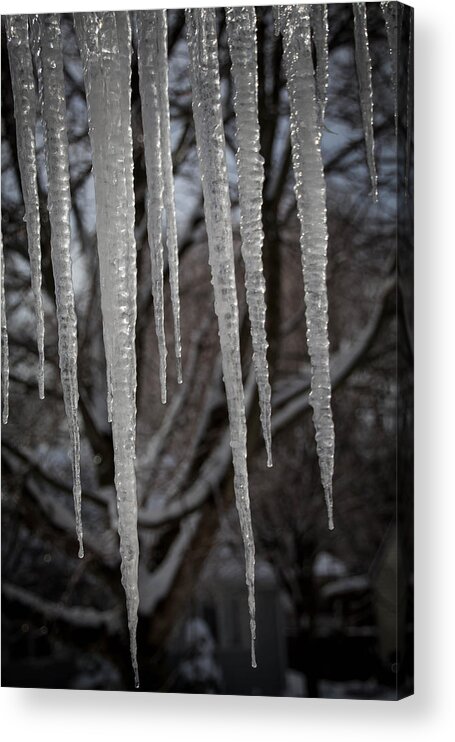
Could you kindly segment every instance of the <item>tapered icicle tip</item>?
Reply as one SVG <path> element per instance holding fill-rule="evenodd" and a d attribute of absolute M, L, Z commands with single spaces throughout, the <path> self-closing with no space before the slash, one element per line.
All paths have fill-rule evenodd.
<path fill-rule="evenodd" d="M 271 393 L 267 364 L 265 360 L 265 368 L 261 369 L 255 367 L 258 390 L 260 410 L 260 417 L 266 453 L 267 463 L 267 468 L 272 468 L 273 464 L 272 449 L 271 422 L 271 402 L 270 404 Z M 257 341 L 257 337 L 253 337 L 253 343 Z"/>
<path fill-rule="evenodd" d="M 131 657 L 134 676 L 134 685 L 137 690 L 140 686 L 140 682 L 138 666 L 137 658 L 136 653 L 136 647 L 134 650 L 134 654 L 132 653 Z"/>
<path fill-rule="evenodd" d="M 164 383 L 161 383 L 161 402 L 163 405 L 167 403 L 167 396 L 166 383 L 164 380 Z"/>
<path fill-rule="evenodd" d="M 182 362 L 181 357 L 176 356 L 176 365 L 177 383 L 182 385 L 183 381 L 182 366 Z"/>
<path fill-rule="evenodd" d="M 368 37 L 366 3 L 353 3 L 354 23 L 355 58 L 359 89 L 361 114 L 363 124 L 367 164 L 370 176 L 371 186 L 371 194 L 375 204 L 377 200 L 378 184 L 375 156 L 374 133 L 374 112 L 371 60 Z"/>
<path fill-rule="evenodd" d="M 266 441 L 266 445 L 267 463 L 267 468 L 272 468 L 273 466 L 273 461 L 271 445 L 270 441 Z"/>
<path fill-rule="evenodd" d="M 248 560 L 249 555 L 251 558 L 251 553 L 249 554 L 245 553 L 247 578 L 248 604 L 250 623 L 251 651 L 251 665 L 253 669 L 257 667 L 255 650 L 256 638 L 256 616 L 255 595 L 254 562 L 254 543 L 253 545 L 252 562 Z"/>
<path fill-rule="evenodd" d="M 255 652 L 256 630 L 256 624 L 254 619 L 250 619 L 251 642 L 251 664 L 252 668 L 256 669 L 257 667 L 256 656 Z"/>
<path fill-rule="evenodd" d="M 43 400 L 45 398 L 45 394 L 44 371 L 44 359 L 40 359 L 39 364 L 38 388 L 39 399 Z"/>
<path fill-rule="evenodd" d="M 332 497 L 332 493 L 330 489 L 330 493 L 326 492 L 327 509 L 328 519 L 328 527 L 330 531 L 334 530 L 333 506 Z"/>
<path fill-rule="evenodd" d="M 79 547 L 78 552 L 78 558 L 80 559 L 84 558 L 83 531 L 82 525 L 81 508 L 81 492 L 80 490 L 74 494 L 74 504 L 76 519 L 76 534 L 78 542 Z"/>

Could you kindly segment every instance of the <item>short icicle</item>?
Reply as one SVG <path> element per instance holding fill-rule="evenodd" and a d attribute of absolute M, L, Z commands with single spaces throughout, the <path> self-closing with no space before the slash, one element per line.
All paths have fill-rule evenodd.
<path fill-rule="evenodd" d="M 37 99 L 29 39 L 28 20 L 27 15 L 5 17 L 7 41 L 16 122 L 17 152 L 25 211 L 24 221 L 27 225 L 27 236 L 36 323 L 36 332 L 38 352 L 38 382 L 39 398 L 44 399 L 44 316 L 41 289 L 41 263 L 40 220 L 36 157 L 35 134 Z"/>
<path fill-rule="evenodd" d="M 378 198 L 378 187 L 374 148 L 373 101 L 372 75 L 367 26 L 367 12 L 365 3 L 353 3 L 355 50 L 356 65 L 359 87 L 360 103 L 365 142 L 367 161 L 371 184 L 371 193 L 374 203 Z"/>
<path fill-rule="evenodd" d="M 163 211 L 163 192 L 164 188 L 161 143 L 160 114 L 158 91 L 159 79 L 157 57 L 158 59 L 159 34 L 158 11 L 138 11 L 137 16 L 138 63 L 144 142 L 144 148 L 147 178 L 147 218 L 148 238 L 151 256 L 152 286 L 156 333 L 158 342 L 161 395 L 162 404 L 166 402 L 166 359 L 167 353 L 165 336 L 164 309 L 162 219 Z"/>
<path fill-rule="evenodd" d="M 328 515 L 329 528 L 333 530 L 333 511 L 332 486 L 334 459 L 334 431 L 331 408 L 331 388 L 329 364 L 328 313 L 326 278 L 327 250 L 328 235 L 327 230 L 326 193 L 320 143 L 321 137 L 313 71 L 309 10 L 307 5 L 297 6 L 286 6 L 282 14 L 283 51 L 290 105 L 290 117 L 292 153 L 298 214 L 301 226 L 301 246 L 305 293 L 308 347 L 311 364 L 311 389 L 310 400 L 313 410 L 317 450 Z"/>
<path fill-rule="evenodd" d="M 384 17 L 391 61 L 391 69 L 392 87 L 394 99 L 394 108 L 395 130 L 397 133 L 398 125 L 398 77 L 400 45 L 402 25 L 402 7 L 401 3 L 393 1 L 381 2 L 381 7 Z"/>
<path fill-rule="evenodd" d="M 1 382 L 2 404 L 2 420 L 3 424 L 7 424 L 9 415 L 9 357 L 8 336 L 6 310 L 6 302 L 4 282 L 5 271 L 4 270 L 4 260 L 2 235 L 0 231 L 0 248 L 1 270 Z"/>
<path fill-rule="evenodd" d="M 167 44 L 168 38 L 167 19 L 166 10 L 157 10 L 157 56 L 156 61 L 158 85 L 157 89 L 160 118 L 161 154 L 163 185 L 163 200 L 166 217 L 166 242 L 169 267 L 169 273 L 174 331 L 174 344 L 176 361 L 177 383 L 182 383 L 182 373 L 179 280 L 179 265 L 178 242 L 174 187 L 170 124 L 170 117 L 168 83 L 168 65 Z"/>
<path fill-rule="evenodd" d="M 256 667 L 255 652 L 255 612 L 254 579 L 255 551 L 250 509 L 246 452 L 246 421 L 240 350 L 238 305 L 235 278 L 232 230 L 220 88 L 215 10 L 208 8 L 186 10 L 187 33 L 190 59 L 190 71 L 196 139 L 202 182 L 210 261 L 215 300 L 215 311 L 218 318 L 223 374 L 227 400 L 234 474 L 234 490 L 244 545 L 250 619 L 252 666 Z"/>
<path fill-rule="evenodd" d="M 136 414 L 136 362 L 134 338 L 134 322 L 136 310 L 136 296 L 127 295 L 136 284 L 128 274 L 132 261 L 131 251 L 133 242 L 129 181 L 126 170 L 131 167 L 132 157 L 125 154 L 130 145 L 125 103 L 127 96 L 125 89 L 128 77 L 120 71 L 121 60 L 129 59 L 129 35 L 127 14 L 101 12 L 75 14 L 75 24 L 83 61 L 95 184 L 97 239 L 99 258 L 104 342 L 112 395 L 112 424 L 121 562 L 122 582 L 125 591 L 130 639 L 130 649 L 136 688 L 139 684 L 136 635 L 139 598 L 138 589 L 138 570 L 139 548 L 137 525 L 137 504 L 135 466 Z"/>
<path fill-rule="evenodd" d="M 328 10 L 326 4 L 312 4 L 310 7 L 310 17 L 314 43 L 316 51 L 316 70 L 315 75 L 316 93 L 319 109 L 320 124 L 323 128 L 327 97 L 329 77 L 328 21 Z"/>
<path fill-rule="evenodd" d="M 226 17 L 229 47 L 232 63 L 232 73 L 235 87 L 234 104 L 237 134 L 237 161 L 240 214 L 241 246 L 246 278 L 246 295 L 250 319 L 253 350 L 253 360 L 259 397 L 261 421 L 267 456 L 267 465 L 272 467 L 271 436 L 271 392 L 267 359 L 267 341 L 265 323 L 266 308 L 265 301 L 265 284 L 262 259 L 263 233 L 262 224 L 262 194 L 264 178 L 263 159 L 260 153 L 260 140 L 258 115 L 257 53 L 256 40 L 256 18 L 254 6 L 226 8 Z"/>
<path fill-rule="evenodd" d="M 77 536 L 79 543 L 79 558 L 84 556 L 81 510 L 80 439 L 78 419 L 77 344 L 77 325 L 75 309 L 70 248 L 71 240 L 70 218 L 71 210 L 65 95 L 60 23 L 58 15 L 45 14 L 39 17 L 43 91 L 42 116 L 45 124 L 48 179 L 48 205 L 51 233 L 51 256 L 54 276 L 58 334 L 59 363 L 65 410 L 69 428 L 72 451 L 73 489 Z"/>

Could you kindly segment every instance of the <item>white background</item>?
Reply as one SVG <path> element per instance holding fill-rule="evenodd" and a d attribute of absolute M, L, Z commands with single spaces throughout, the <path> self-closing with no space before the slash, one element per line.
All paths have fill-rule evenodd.
<path fill-rule="evenodd" d="M 415 211 L 416 215 L 416 315 L 416 696 L 401 702 L 349 701 L 172 695 L 53 690 L 9 689 L 0 690 L 0 715 L 3 738 L 64 741 L 162 739 L 233 740 L 242 742 L 248 738 L 263 741 L 311 738 L 318 742 L 394 740 L 444 740 L 453 738 L 455 662 L 454 642 L 455 604 L 454 557 L 455 553 L 453 468 L 455 463 L 453 390 L 455 365 L 454 352 L 455 243 L 453 229 L 455 217 L 454 160 L 455 133 L 454 98 L 455 5 L 450 0 L 415 0 L 416 153 Z M 160 7 L 156 0 L 71 2 L 64 0 L 42 3 L 5 0 L 1 11 L 5 13 Z M 185 3 L 166 0 L 166 7 L 181 7 Z"/>

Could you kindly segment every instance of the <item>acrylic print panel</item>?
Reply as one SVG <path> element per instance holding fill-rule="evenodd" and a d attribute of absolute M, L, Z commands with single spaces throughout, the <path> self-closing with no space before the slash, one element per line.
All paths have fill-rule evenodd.
<path fill-rule="evenodd" d="M 2 18 L 2 503 L 3 684 L 8 686 L 398 700 L 413 693 L 413 405 L 413 10 L 406 5 L 390 2 L 6 16 Z"/>

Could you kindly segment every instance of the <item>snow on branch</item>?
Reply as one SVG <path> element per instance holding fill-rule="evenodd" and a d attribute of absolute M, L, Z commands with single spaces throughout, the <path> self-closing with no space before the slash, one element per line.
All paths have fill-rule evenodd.
<path fill-rule="evenodd" d="M 60 620 L 77 628 L 87 628 L 94 629 L 103 628 L 110 635 L 119 633 L 122 627 L 121 612 L 117 609 L 102 611 L 88 607 L 68 606 L 43 599 L 30 591 L 9 583 L 3 582 L 1 591 L 8 600 L 15 601 L 42 615 L 46 620 Z"/>

